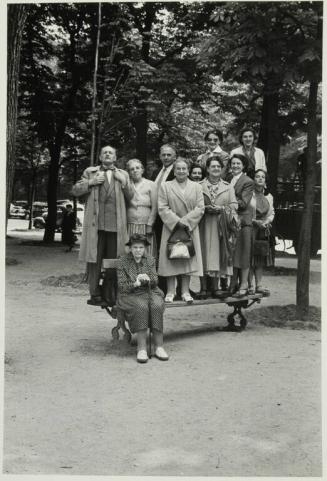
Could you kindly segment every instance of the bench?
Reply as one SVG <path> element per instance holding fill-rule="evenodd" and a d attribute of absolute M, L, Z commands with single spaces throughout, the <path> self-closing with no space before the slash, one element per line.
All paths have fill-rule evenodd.
<path fill-rule="evenodd" d="M 166 309 L 185 307 L 219 304 L 225 304 L 228 306 L 233 308 L 233 311 L 227 315 L 227 319 L 228 325 L 223 329 L 227 331 L 240 332 L 246 328 L 247 321 L 241 309 L 247 309 L 255 303 L 260 303 L 263 297 L 269 297 L 269 294 L 259 294 L 249 295 L 239 298 L 227 297 L 219 299 L 194 300 L 193 303 L 188 304 L 183 301 L 175 301 L 172 303 L 165 304 Z M 117 325 L 111 330 L 112 337 L 115 341 L 119 339 L 119 330 L 121 329 L 124 334 L 124 340 L 130 342 L 132 337 L 128 328 L 126 327 L 124 314 L 122 310 L 116 307 L 113 309 L 108 306 L 101 307 L 106 310 L 109 315 L 117 319 Z M 105 272 L 106 269 L 116 269 L 117 265 L 118 259 L 103 259 L 102 264 L 102 268 Z M 239 315 L 240 321 L 240 326 L 235 326 L 235 317 Z"/>

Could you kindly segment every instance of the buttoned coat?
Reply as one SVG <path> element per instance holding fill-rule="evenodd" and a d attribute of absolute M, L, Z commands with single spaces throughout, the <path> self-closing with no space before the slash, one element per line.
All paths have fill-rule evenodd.
<path fill-rule="evenodd" d="M 204 213 L 204 201 L 201 187 L 199 184 L 187 179 L 184 193 L 181 192 L 176 179 L 163 183 L 159 189 L 158 202 L 158 212 L 163 222 L 163 226 L 159 258 L 159 266 L 158 273 L 162 276 L 173 276 L 181 274 L 186 274 L 198 276 L 203 276 L 203 271 L 201 249 L 198 225 Z M 167 243 L 170 235 L 178 222 L 185 224 L 190 230 L 195 249 L 195 256 L 189 259 L 181 259 L 169 260 L 167 256 Z"/>
<path fill-rule="evenodd" d="M 99 185 L 89 187 L 89 182 L 96 174 L 100 170 L 101 166 L 88 167 L 88 168 L 83 172 L 81 180 L 74 185 L 72 190 L 72 194 L 77 197 L 83 196 L 87 196 L 84 215 L 83 226 L 79 255 L 79 260 L 84 262 L 97 263 L 98 226 L 99 206 Z M 128 173 L 120 169 L 116 169 L 125 176 L 126 186 L 123 190 L 122 185 L 113 175 L 109 188 L 115 186 L 116 203 L 117 213 L 117 256 L 125 254 L 128 250 L 124 244 L 128 241 L 127 226 L 125 198 L 130 200 L 133 195 L 133 190 L 130 183 Z"/>
<path fill-rule="evenodd" d="M 241 226 L 252 226 L 252 217 L 253 211 L 251 205 L 251 200 L 253 195 L 255 182 L 244 173 L 243 172 L 234 186 L 235 193 L 238 205 L 238 213 L 241 222 Z"/>
<path fill-rule="evenodd" d="M 199 225 L 202 250 L 203 266 L 204 272 L 218 272 L 221 274 L 232 274 L 232 268 L 228 269 L 227 266 L 223 266 L 221 261 L 222 255 L 221 248 L 221 243 L 218 224 L 218 215 L 206 212 L 201 220 Z M 227 182 L 221 180 L 218 185 L 219 186 L 218 193 L 214 200 L 213 204 L 217 206 L 228 206 L 234 210 L 238 210 L 238 204 L 235 195 L 234 188 Z M 201 186 L 204 194 L 210 198 L 210 192 L 209 192 L 206 179 L 205 179 L 199 183 Z"/>

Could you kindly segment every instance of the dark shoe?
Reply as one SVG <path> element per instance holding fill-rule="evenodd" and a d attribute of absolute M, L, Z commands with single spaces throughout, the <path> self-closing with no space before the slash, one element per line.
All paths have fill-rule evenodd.
<path fill-rule="evenodd" d="M 268 296 L 270 295 L 270 291 L 267 289 L 260 287 L 259 286 L 256 290 L 256 293 L 263 294 L 264 296 Z"/>
<path fill-rule="evenodd" d="M 206 290 L 202 290 L 198 293 L 194 295 L 196 296 L 194 296 L 196 300 L 204 300 L 208 298 L 208 292 Z"/>
<path fill-rule="evenodd" d="M 102 307 L 106 307 L 108 305 L 106 301 L 103 300 L 101 296 L 91 296 L 91 298 L 87 300 L 87 304 L 90 305 L 98 306 Z"/>
<path fill-rule="evenodd" d="M 256 292 L 255 288 L 252 286 L 248 288 L 248 294 L 250 295 L 254 295 Z"/>
<path fill-rule="evenodd" d="M 216 299 L 220 299 L 226 297 L 227 297 L 228 293 L 228 291 L 226 295 L 226 291 L 224 292 L 223 290 L 219 289 L 217 290 L 212 293 L 212 297 Z"/>

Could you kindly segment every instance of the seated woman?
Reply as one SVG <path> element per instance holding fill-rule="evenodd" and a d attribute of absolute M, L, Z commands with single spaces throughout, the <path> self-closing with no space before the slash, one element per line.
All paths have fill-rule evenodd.
<path fill-rule="evenodd" d="M 167 302 L 173 302 L 175 295 L 176 276 L 181 275 L 182 293 L 182 299 L 190 304 L 193 300 L 189 290 L 190 276 L 203 276 L 202 263 L 202 259 L 198 225 L 204 212 L 204 201 L 202 193 L 202 189 L 199 184 L 188 179 L 189 169 L 189 164 L 185 159 L 179 158 L 174 163 L 174 169 L 175 179 L 171 181 L 167 181 L 162 184 L 159 190 L 158 201 L 158 211 L 163 223 L 163 227 L 159 258 L 159 267 L 158 271 L 160 276 L 167 277 L 167 294 L 165 300 Z M 195 253 L 193 257 L 181 259 L 169 259 L 167 253 L 167 243 L 170 236 L 176 227 L 187 230 L 190 234 L 194 245 Z"/>
<path fill-rule="evenodd" d="M 155 183 L 150 180 L 143 178 L 144 169 L 143 165 L 139 159 L 131 159 L 126 164 L 127 170 L 129 174 L 134 195 L 127 203 L 127 227 L 128 235 L 130 236 L 135 233 L 140 233 L 146 236 L 150 244 L 147 250 L 147 254 L 151 255 L 155 258 L 157 254 L 156 249 L 155 237 L 153 234 L 153 227 L 157 214 L 157 188 Z"/>
<path fill-rule="evenodd" d="M 162 292 L 158 287 L 158 277 L 156 271 L 154 258 L 145 254 L 145 250 L 149 243 L 145 236 L 140 234 L 133 234 L 127 244 L 130 248 L 130 253 L 120 257 L 118 261 L 117 273 L 118 281 L 118 287 L 117 306 L 123 311 L 131 332 L 137 334 L 137 362 L 144 363 L 148 361 L 146 346 L 147 329 L 150 328 L 153 333 L 155 349 L 155 356 L 162 361 L 168 360 L 168 356 L 163 347 L 163 328 L 164 296 Z"/>
<path fill-rule="evenodd" d="M 230 234 L 226 219 L 221 217 L 234 214 L 238 206 L 233 187 L 225 181 L 221 179 L 221 174 L 224 167 L 223 161 L 220 158 L 212 157 L 207 160 L 206 164 L 207 178 L 200 183 L 203 190 L 205 205 L 205 213 L 200 223 L 200 234 L 203 264 L 203 269 L 205 276 L 201 278 L 201 290 L 197 298 L 204 299 L 208 297 L 207 281 L 207 277 L 211 278 L 212 290 L 212 297 L 222 297 L 222 290 L 219 290 L 218 283 L 220 277 L 225 278 L 233 274 L 232 259 L 232 255 L 229 242 Z"/>
<path fill-rule="evenodd" d="M 256 170 L 261 169 L 265 171 L 267 170 L 266 165 L 265 156 L 263 151 L 255 146 L 255 142 L 256 136 L 255 131 L 251 128 L 245 128 L 240 131 L 239 137 L 239 141 L 241 145 L 231 151 L 231 159 L 234 154 L 240 154 L 246 157 L 248 162 L 247 173 L 248 176 L 253 179 Z"/>
<path fill-rule="evenodd" d="M 274 236 L 270 229 L 275 215 L 273 203 L 273 196 L 266 191 L 266 172 L 260 169 L 255 172 L 254 180 L 255 184 L 253 196 L 250 203 L 253 210 L 253 217 L 252 221 L 253 227 L 253 238 L 254 242 L 252 260 L 252 265 L 249 280 L 249 293 L 254 294 L 255 292 L 265 294 L 269 294 L 269 290 L 262 288 L 262 283 L 263 267 L 274 266 Z M 256 248 L 255 241 L 263 241 L 267 248 L 267 252 L 256 252 Z M 253 273 L 255 278 L 256 287 L 253 286 Z"/>
<path fill-rule="evenodd" d="M 230 290 L 233 297 L 244 297 L 248 292 L 248 278 L 251 261 L 252 243 L 252 209 L 250 205 L 254 189 L 254 181 L 245 174 L 247 170 L 248 164 L 247 158 L 243 155 L 235 153 L 231 159 L 231 166 L 233 177 L 230 183 L 234 188 L 238 206 L 238 213 L 240 220 L 241 228 L 238 234 L 233 259 L 233 277 L 231 281 Z M 238 281 L 240 275 L 240 284 L 238 287 Z"/>
<path fill-rule="evenodd" d="M 189 179 L 195 182 L 199 182 L 203 180 L 205 176 L 205 172 L 204 168 L 197 164 L 192 164 L 189 171 Z"/>

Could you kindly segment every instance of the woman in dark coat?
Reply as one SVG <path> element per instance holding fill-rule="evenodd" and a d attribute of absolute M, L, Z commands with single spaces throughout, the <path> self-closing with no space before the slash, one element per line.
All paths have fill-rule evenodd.
<path fill-rule="evenodd" d="M 245 174 L 248 167 L 248 160 L 244 155 L 238 154 L 234 154 L 231 159 L 231 168 L 233 176 L 231 183 L 234 188 L 238 206 L 238 213 L 240 220 L 241 228 L 238 234 L 236 244 L 233 261 L 233 276 L 230 288 L 234 297 L 242 297 L 247 294 L 249 269 L 251 264 L 252 244 L 252 208 L 250 204 L 253 195 L 254 187 L 254 181 Z M 237 289 L 237 281 L 240 276 L 240 284 Z"/>
<path fill-rule="evenodd" d="M 137 333 L 137 362 L 144 363 L 148 361 L 148 357 L 146 349 L 146 342 L 147 330 L 149 326 L 153 333 L 155 348 L 155 356 L 162 361 L 168 360 L 168 356 L 163 347 L 163 327 L 164 297 L 163 293 L 158 287 L 158 277 L 156 271 L 154 258 L 145 254 L 145 250 L 149 243 L 145 235 L 139 234 L 133 234 L 127 244 L 130 248 L 130 252 L 119 258 L 117 267 L 118 287 L 118 299 L 117 306 L 123 311 L 132 333 Z"/>

